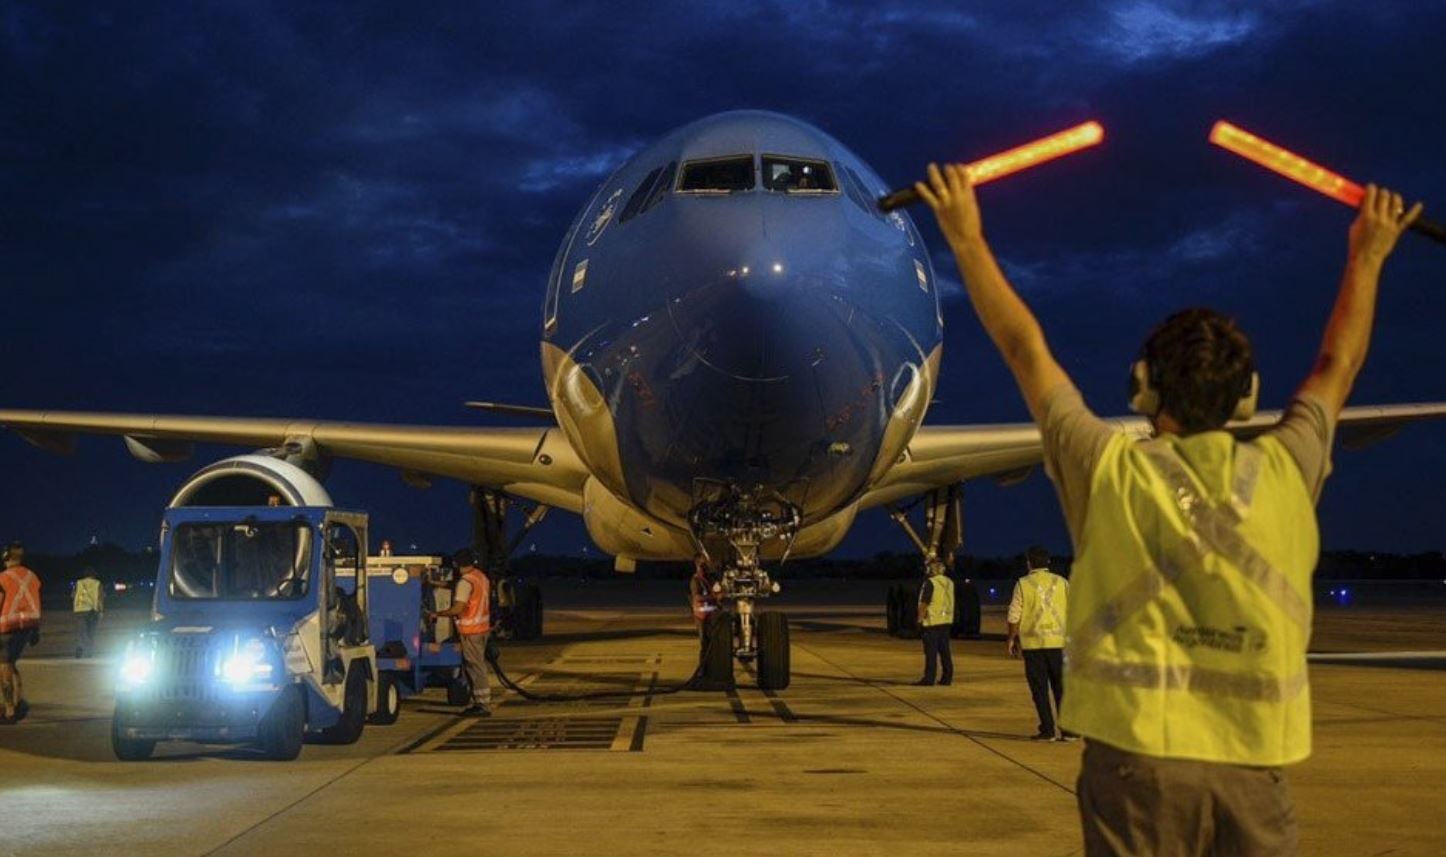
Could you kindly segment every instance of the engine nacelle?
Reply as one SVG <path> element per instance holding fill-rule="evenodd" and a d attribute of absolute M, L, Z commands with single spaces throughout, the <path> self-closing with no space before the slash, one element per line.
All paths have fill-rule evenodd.
<path fill-rule="evenodd" d="M 198 471 L 185 481 L 169 503 L 170 508 L 201 506 L 297 506 L 332 507 L 332 499 L 319 481 L 299 466 L 267 455 L 249 454 L 221 460 Z"/>

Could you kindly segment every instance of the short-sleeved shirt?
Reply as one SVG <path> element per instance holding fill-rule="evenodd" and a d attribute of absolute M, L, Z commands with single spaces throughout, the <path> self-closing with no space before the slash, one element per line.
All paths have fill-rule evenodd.
<path fill-rule="evenodd" d="M 1073 544 L 1078 547 L 1086 516 L 1092 475 L 1107 443 L 1114 434 L 1124 430 L 1120 424 L 1101 419 L 1090 410 L 1073 384 L 1063 383 L 1047 394 L 1044 401 L 1041 427 L 1044 468 L 1056 486 Z M 1317 398 L 1302 394 L 1295 397 L 1287 407 L 1280 422 L 1265 432 L 1279 440 L 1297 464 L 1313 501 L 1318 501 L 1323 485 L 1331 470 L 1330 452 L 1336 422 Z"/>

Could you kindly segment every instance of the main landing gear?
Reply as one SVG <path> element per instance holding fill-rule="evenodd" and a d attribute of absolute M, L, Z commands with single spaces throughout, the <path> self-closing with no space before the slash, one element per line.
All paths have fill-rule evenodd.
<path fill-rule="evenodd" d="M 785 690 L 791 682 L 791 653 L 787 615 L 777 611 L 755 611 L 756 602 L 778 593 L 782 589 L 759 564 L 760 547 L 773 539 L 785 542 L 785 556 L 799 528 L 800 515 L 796 507 L 780 498 L 763 496 L 761 490 L 745 491 L 726 489 L 717 498 L 696 505 L 689 521 L 700 544 L 719 544 L 726 559 L 713 589 L 723 608 L 711 614 L 705 623 L 700 644 L 699 681 L 695 684 L 701 689 L 733 688 L 734 659 L 753 669 L 761 690 Z"/>
<path fill-rule="evenodd" d="M 508 560 L 529 532 L 546 517 L 550 507 L 541 504 L 527 505 L 499 491 L 481 486 L 473 486 L 470 498 L 473 515 L 474 541 L 475 548 L 485 568 L 499 580 L 495 594 L 497 634 L 501 637 L 521 641 L 541 639 L 543 631 L 543 603 L 541 589 L 536 583 L 506 576 Z M 507 514 L 514 504 L 523 509 L 523 522 L 517 533 L 509 538 L 507 534 Z"/>
<path fill-rule="evenodd" d="M 962 486 L 957 484 L 929 492 L 909 506 L 895 506 L 890 509 L 891 518 L 901 527 L 920 552 L 926 565 L 937 562 L 952 566 L 954 557 L 962 543 Z M 886 599 L 885 614 L 887 631 L 892 637 L 919 638 L 917 609 L 920 581 L 891 585 Z M 971 581 L 955 579 L 955 608 L 951 636 L 957 638 L 979 638 L 981 625 L 981 600 L 977 589 Z M 922 535 L 914 526 L 908 514 L 921 503 L 924 507 L 924 526 Z"/>

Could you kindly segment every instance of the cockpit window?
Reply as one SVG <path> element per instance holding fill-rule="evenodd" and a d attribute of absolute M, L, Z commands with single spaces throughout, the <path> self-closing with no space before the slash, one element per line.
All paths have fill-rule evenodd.
<path fill-rule="evenodd" d="M 763 184 L 766 189 L 777 192 L 813 192 L 817 193 L 836 192 L 838 188 L 827 162 L 766 155 L 762 159 Z"/>
<path fill-rule="evenodd" d="M 658 167 L 650 171 L 626 202 L 618 218 L 619 223 L 625 222 L 640 213 L 652 190 L 655 182 L 662 168 Z"/>
<path fill-rule="evenodd" d="M 677 161 L 668 163 L 654 186 L 652 194 L 641 208 L 639 214 L 652 208 L 664 199 L 672 188 L 672 184 L 677 172 Z"/>
<path fill-rule="evenodd" d="M 682 192 L 707 193 L 721 193 L 752 190 L 754 186 L 754 161 L 751 154 L 684 163 L 682 170 L 682 177 L 678 190 Z"/>

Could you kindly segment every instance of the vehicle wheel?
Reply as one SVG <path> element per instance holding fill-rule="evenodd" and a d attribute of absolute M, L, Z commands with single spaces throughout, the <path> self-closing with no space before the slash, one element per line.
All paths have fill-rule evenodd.
<path fill-rule="evenodd" d="M 399 716 L 401 695 L 398 678 L 392 674 L 383 672 L 380 677 L 377 689 L 377 710 L 369 716 L 368 722 L 380 725 L 390 725 L 395 723 Z"/>
<path fill-rule="evenodd" d="M 471 700 L 471 686 L 464 672 L 459 670 L 457 674 L 447 685 L 447 700 L 449 705 L 456 706 L 467 706 Z"/>
<path fill-rule="evenodd" d="M 119 761 L 142 761 L 150 758 L 157 742 L 153 740 L 127 738 L 121 735 L 119 718 L 112 718 L 111 741 L 114 754 Z"/>
<path fill-rule="evenodd" d="M 758 647 L 757 672 L 759 688 L 765 690 L 783 690 L 789 686 L 791 679 L 791 653 L 788 622 L 786 614 L 776 611 L 768 611 L 760 614 L 756 631 Z"/>
<path fill-rule="evenodd" d="M 323 742 L 333 744 L 351 744 L 356 742 L 362 734 L 366 720 L 367 697 L 366 678 L 363 668 L 353 664 L 347 675 L 343 698 L 343 709 L 337 723 L 322 730 L 320 736 Z"/>
<path fill-rule="evenodd" d="M 268 759 L 280 761 L 294 760 L 300 753 L 305 733 L 305 709 L 300 687 L 292 685 L 283 690 L 259 725 L 258 745 Z"/>
<path fill-rule="evenodd" d="M 701 668 L 695 688 L 701 690 L 726 690 L 734 687 L 733 666 L 733 620 L 731 614 L 720 610 L 709 614 L 705 623 L 703 638 L 700 645 L 700 664 Z"/>

